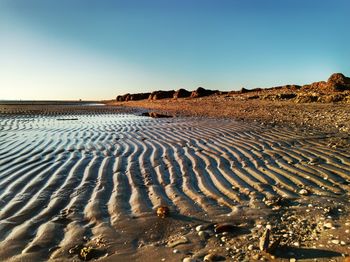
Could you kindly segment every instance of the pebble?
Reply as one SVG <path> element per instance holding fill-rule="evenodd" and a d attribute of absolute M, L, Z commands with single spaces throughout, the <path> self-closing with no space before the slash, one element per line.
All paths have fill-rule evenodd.
<path fill-rule="evenodd" d="M 253 250 L 254 248 L 254 246 L 253 245 L 249 245 L 248 248 L 248 250 Z"/>
<path fill-rule="evenodd" d="M 333 224 L 330 222 L 326 223 L 322 226 L 325 228 L 329 229 L 333 228 Z"/>
<path fill-rule="evenodd" d="M 290 260 L 288 261 L 292 262 L 296 262 L 296 259 L 294 258 L 290 258 Z"/>
<path fill-rule="evenodd" d="M 184 236 L 182 236 L 182 237 L 176 240 L 172 240 L 167 243 L 167 246 L 172 248 L 173 247 L 174 247 L 178 245 L 188 243 L 188 238 Z"/>
<path fill-rule="evenodd" d="M 179 253 L 179 250 L 178 249 L 174 249 L 173 252 L 174 254 Z"/>
<path fill-rule="evenodd" d="M 346 242 L 344 241 L 340 241 L 340 245 L 345 246 L 346 244 Z"/>
<path fill-rule="evenodd" d="M 308 195 L 309 194 L 308 190 L 304 189 L 301 189 L 299 192 L 300 195 Z"/>
<path fill-rule="evenodd" d="M 203 240 L 207 239 L 209 237 L 208 233 L 207 233 L 204 231 L 199 231 L 198 234 L 199 237 Z"/>
<path fill-rule="evenodd" d="M 183 259 L 183 262 L 195 262 L 195 260 L 189 257 L 187 257 Z"/>
<path fill-rule="evenodd" d="M 204 262 L 208 262 L 215 261 L 216 260 L 216 256 L 213 254 L 207 254 L 204 258 L 204 260 L 203 258 Z"/>
<path fill-rule="evenodd" d="M 339 240 L 333 239 L 335 240 L 331 240 L 331 243 L 338 245 L 340 242 Z"/>
<path fill-rule="evenodd" d="M 204 227 L 203 225 L 200 225 L 195 228 L 195 230 L 198 231 L 196 232 L 203 231 Z"/>

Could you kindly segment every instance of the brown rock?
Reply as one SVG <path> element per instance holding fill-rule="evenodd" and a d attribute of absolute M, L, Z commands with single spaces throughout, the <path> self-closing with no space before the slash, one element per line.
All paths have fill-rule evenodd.
<path fill-rule="evenodd" d="M 344 76 L 343 74 L 339 73 L 333 73 L 329 78 L 327 82 L 328 86 L 332 88 L 337 91 L 339 91 L 350 90 L 350 78 Z"/>
<path fill-rule="evenodd" d="M 196 90 L 191 93 L 191 97 L 194 98 L 202 97 L 211 95 L 216 93 L 220 91 L 216 90 L 210 90 L 202 88 L 203 87 L 198 87 Z"/>
<path fill-rule="evenodd" d="M 155 91 L 150 94 L 148 99 L 151 100 L 155 100 L 169 98 L 173 98 L 173 96 L 175 92 L 176 91 L 172 90 L 170 91 Z"/>
<path fill-rule="evenodd" d="M 191 92 L 184 89 L 180 89 L 178 90 L 174 93 L 173 98 L 182 98 L 189 97 L 191 96 Z"/>
<path fill-rule="evenodd" d="M 161 206 L 157 208 L 156 213 L 158 217 L 163 218 L 164 218 L 169 215 L 169 208 L 165 206 Z"/>
<path fill-rule="evenodd" d="M 154 112 L 146 112 L 141 114 L 142 116 L 146 116 L 154 118 L 169 118 L 173 117 L 173 116 L 161 114 Z"/>
<path fill-rule="evenodd" d="M 261 251 L 267 251 L 267 248 L 268 250 L 270 239 L 269 241 L 270 233 L 270 229 L 266 229 L 264 233 L 260 239 L 259 243 L 259 247 Z"/>
<path fill-rule="evenodd" d="M 215 234 L 216 233 L 233 232 L 238 229 L 237 228 L 235 225 L 227 223 L 223 223 L 225 224 L 217 224 L 214 229 L 215 230 Z"/>
<path fill-rule="evenodd" d="M 128 100 L 133 101 L 141 100 L 146 99 L 149 97 L 150 93 L 137 93 L 135 94 L 131 94 L 128 98 Z"/>

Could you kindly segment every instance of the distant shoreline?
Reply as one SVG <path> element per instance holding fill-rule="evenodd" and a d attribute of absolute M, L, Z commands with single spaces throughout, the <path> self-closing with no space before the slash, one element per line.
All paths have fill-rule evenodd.
<path fill-rule="evenodd" d="M 100 101 L 96 100 L 87 101 L 69 100 L 0 100 L 0 105 L 79 105 L 94 104 L 103 105 L 105 104 Z"/>

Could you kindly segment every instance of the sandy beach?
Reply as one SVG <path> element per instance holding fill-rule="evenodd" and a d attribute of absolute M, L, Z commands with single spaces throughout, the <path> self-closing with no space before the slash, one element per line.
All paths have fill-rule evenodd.
<path fill-rule="evenodd" d="M 54 106 L 46 106 L 44 115 L 42 108 L 34 113 L 27 108 L 16 111 L 2 110 L 0 138 L 0 259 L 15 261 L 63 261 L 99 259 L 104 261 L 181 261 L 185 259 L 202 261 L 211 254 L 213 259 L 231 261 L 253 261 L 261 259 L 317 259 L 321 261 L 341 261 L 349 252 L 349 218 L 350 153 L 347 148 L 336 147 L 331 143 L 332 135 L 320 131 L 267 125 L 252 121 L 206 117 L 153 118 L 140 116 L 139 109 L 133 109 L 133 114 L 122 108 L 91 107 L 83 112 L 72 109 L 63 114 Z M 281 238 L 277 248 L 270 252 L 260 250 L 258 245 L 267 227 L 271 230 L 271 241 Z M 164 219 L 156 215 L 159 206 L 167 209 Z"/>

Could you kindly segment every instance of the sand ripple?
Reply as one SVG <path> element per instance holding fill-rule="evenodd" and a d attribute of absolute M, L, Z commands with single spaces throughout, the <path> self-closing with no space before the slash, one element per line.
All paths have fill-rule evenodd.
<path fill-rule="evenodd" d="M 322 135 L 295 132 L 290 130 L 268 128 L 227 120 L 192 118 L 155 119 L 130 115 L 87 115 L 67 116 L 68 121 L 58 121 L 54 116 L 14 116 L 1 118 L 0 131 L 0 259 L 14 258 L 59 259 L 65 256 L 64 252 L 85 236 L 109 235 L 117 246 L 120 233 L 120 224 L 125 220 L 153 215 L 157 206 L 166 205 L 172 210 L 187 216 L 217 216 L 230 214 L 240 206 L 248 206 L 252 198 L 272 198 L 280 196 L 291 198 L 300 197 L 300 190 L 306 188 L 312 195 L 333 196 L 344 194 L 350 178 L 350 155 L 344 151 L 328 147 Z"/>

